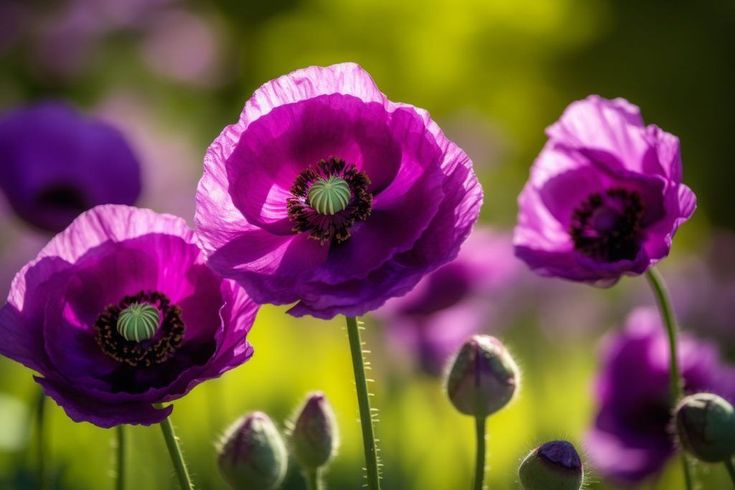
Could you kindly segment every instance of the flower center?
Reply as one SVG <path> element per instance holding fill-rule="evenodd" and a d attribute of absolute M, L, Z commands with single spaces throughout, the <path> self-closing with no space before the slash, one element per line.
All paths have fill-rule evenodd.
<path fill-rule="evenodd" d="M 117 324 L 117 330 L 120 335 L 129 341 L 139 342 L 143 340 L 149 340 L 154 336 L 159 325 L 160 314 L 157 308 L 147 303 L 134 303 L 121 311 L 118 317 Z"/>
<path fill-rule="evenodd" d="M 326 160 L 322 160 L 301 172 L 294 182 L 287 202 L 289 218 L 293 224 L 292 230 L 297 233 L 306 231 L 311 238 L 319 240 L 321 244 L 336 242 L 340 243 L 350 238 L 352 225 L 358 221 L 365 221 L 371 213 L 372 195 L 368 190 L 370 181 L 366 174 L 343 160 L 333 157 Z"/>
<path fill-rule="evenodd" d="M 344 179 L 332 175 L 328 179 L 320 178 L 310 187 L 308 194 L 308 198 L 312 208 L 322 215 L 333 215 L 345 209 L 349 203 L 351 196 L 349 185 Z"/>
<path fill-rule="evenodd" d="M 181 308 L 172 304 L 163 293 L 142 291 L 135 295 L 124 297 L 118 304 L 107 306 L 99 316 L 94 325 L 97 342 L 103 352 L 117 361 L 133 367 L 141 365 L 146 367 L 165 362 L 171 358 L 183 341 L 184 331 Z"/>
<path fill-rule="evenodd" d="M 637 256 L 640 246 L 641 222 L 643 214 L 643 203 L 638 192 L 617 188 L 613 188 L 601 193 L 594 193 L 590 195 L 574 210 L 570 227 L 570 234 L 573 240 L 576 250 L 594 259 L 606 262 L 613 262 L 621 260 L 632 260 Z"/>

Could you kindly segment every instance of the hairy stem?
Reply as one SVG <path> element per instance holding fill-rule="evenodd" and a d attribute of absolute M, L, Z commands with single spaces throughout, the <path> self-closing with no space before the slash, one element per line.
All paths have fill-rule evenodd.
<path fill-rule="evenodd" d="M 127 450 L 126 429 L 124 425 L 118 425 L 115 430 L 116 430 L 116 475 L 115 490 L 125 490 L 126 484 L 126 462 L 127 456 L 126 452 Z"/>
<path fill-rule="evenodd" d="M 41 389 L 37 400 L 36 411 L 36 459 L 38 475 L 39 489 L 44 490 L 48 489 L 49 481 L 47 471 L 47 438 L 46 415 L 46 397 Z"/>
<path fill-rule="evenodd" d="M 664 282 L 663 278 L 656 268 L 651 268 L 645 273 L 649 283 L 656 297 L 663 322 L 665 326 L 668 339 L 669 351 L 669 376 L 671 405 L 672 409 L 683 396 L 683 380 L 680 369 L 678 360 L 677 337 L 678 328 L 670 296 Z M 681 455 L 683 472 L 685 481 L 685 488 L 689 490 L 693 489 L 692 472 L 689 459 L 683 452 Z"/>
<path fill-rule="evenodd" d="M 347 329 L 350 347 L 355 381 L 358 401 L 363 440 L 365 460 L 367 475 L 367 489 L 372 490 L 380 490 L 380 480 L 377 456 L 377 451 L 374 433 L 373 422 L 366 379 L 362 345 L 358 323 L 356 317 L 346 317 Z"/>
<path fill-rule="evenodd" d="M 307 490 L 321 490 L 321 484 L 320 479 L 319 468 L 304 468 L 304 475 L 306 482 Z"/>
<path fill-rule="evenodd" d="M 160 424 L 165 442 L 173 464 L 176 475 L 182 490 L 193 490 L 193 485 L 180 447 L 170 417 L 166 417 Z M 162 404 L 157 404 L 157 408 L 162 408 Z"/>
<path fill-rule="evenodd" d="M 486 417 L 475 417 L 476 441 L 476 450 L 475 473 L 473 485 L 473 490 L 483 490 L 484 488 L 485 465 L 486 457 Z"/>
<path fill-rule="evenodd" d="M 733 483 L 734 488 L 735 486 L 735 467 L 733 463 L 732 459 L 725 459 L 724 463 L 727 469 L 729 475 Z"/>

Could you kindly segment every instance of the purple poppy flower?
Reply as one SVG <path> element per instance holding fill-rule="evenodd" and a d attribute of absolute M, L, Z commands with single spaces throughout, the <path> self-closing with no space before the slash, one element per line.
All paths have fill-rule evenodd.
<path fill-rule="evenodd" d="M 0 312 L 0 353 L 21 363 L 40 374 L 35 379 L 74 421 L 90 421 L 102 428 L 122 424 L 154 424 L 168 416 L 173 407 L 157 410 L 152 404 L 171 401 L 183 396 L 201 381 L 216 377 L 248 360 L 253 351 L 246 338 L 257 311 L 257 306 L 236 283 L 222 279 L 207 267 L 192 231 L 181 218 L 120 205 L 104 205 L 83 213 L 63 232 L 58 235 L 28 264 L 15 276 L 7 302 Z"/>
<path fill-rule="evenodd" d="M 532 167 L 530 178 L 519 197 L 519 215 L 514 240 L 517 255 L 539 274 L 608 286 L 614 284 L 622 274 L 640 274 L 669 253 L 673 236 L 679 226 L 692 215 L 696 207 L 696 196 L 682 181 L 682 169 L 678 138 L 653 125 L 645 126 L 638 108 L 623 99 L 607 100 L 597 96 L 572 103 L 557 122 L 547 129 L 548 141 Z"/>
<path fill-rule="evenodd" d="M 667 339 L 657 311 L 653 308 L 638 308 L 630 315 L 623 330 L 606 339 L 602 352 L 602 368 L 596 383 L 596 394 L 599 406 L 594 425 L 586 436 L 586 448 L 590 462 L 602 476 L 624 483 L 637 483 L 660 472 L 675 450 L 673 435 L 670 428 L 669 375 Z M 684 335 L 680 336 L 679 359 L 687 393 L 702 392 L 713 392 L 731 400 L 735 397 L 735 369 L 722 363 L 716 345 Z"/>
<path fill-rule="evenodd" d="M 295 304 L 289 312 L 295 316 L 310 315 L 326 319 L 338 314 L 356 316 L 378 307 L 389 298 L 407 293 L 425 274 L 454 258 L 477 218 L 483 195 L 467 155 L 447 138 L 424 110 L 387 100 L 361 66 L 347 63 L 326 67 L 308 67 L 264 84 L 247 102 L 238 122 L 225 128 L 207 151 L 197 197 L 196 222 L 212 267 L 243 285 L 257 303 Z"/>
<path fill-rule="evenodd" d="M 38 228 L 53 232 L 61 231 L 80 213 L 99 204 L 134 204 L 141 191 L 140 164 L 121 134 L 114 128 L 100 121 L 81 115 L 70 107 L 61 102 L 48 102 L 25 108 L 9 111 L 0 118 L 0 185 L 14 211 L 23 219 Z"/>
<path fill-rule="evenodd" d="M 509 236 L 480 226 L 474 230 L 463 246 L 456 259 L 422 278 L 414 289 L 402 297 L 389 300 L 376 314 L 381 318 L 387 327 L 386 332 L 391 345 L 399 348 L 402 353 L 409 352 L 415 356 L 421 368 L 431 374 L 437 375 L 441 373 L 448 358 L 472 335 L 493 326 L 497 311 L 496 302 L 518 283 L 521 263 L 512 255 L 512 248 Z"/>

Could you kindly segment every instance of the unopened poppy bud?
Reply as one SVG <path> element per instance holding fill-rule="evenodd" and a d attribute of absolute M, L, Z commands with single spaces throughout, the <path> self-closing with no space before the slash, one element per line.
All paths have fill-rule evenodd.
<path fill-rule="evenodd" d="M 512 399 L 519 381 L 519 370 L 514 360 L 501 342 L 494 337 L 483 335 L 475 335 L 463 345 L 454 360 L 447 378 L 447 393 L 455 408 L 462 413 L 479 417 L 486 417 L 501 409 Z"/>
<path fill-rule="evenodd" d="M 339 439 L 338 428 L 333 410 L 323 393 L 316 392 L 309 395 L 296 416 L 290 438 L 290 444 L 292 452 L 303 468 L 316 469 L 329 463 L 336 453 Z"/>
<path fill-rule="evenodd" d="M 526 490 L 580 490 L 583 480 L 583 467 L 579 456 L 573 445 L 566 441 L 550 441 L 535 449 L 524 459 L 519 468 L 519 476 L 522 487 Z"/>
<path fill-rule="evenodd" d="M 675 417 L 676 429 L 681 443 L 684 449 L 700 460 L 712 463 L 723 462 L 735 455 L 735 412 L 732 405 L 724 399 L 714 394 L 700 393 L 685 397 L 678 405 L 675 411 Z"/>
<path fill-rule="evenodd" d="M 279 487 L 286 474 L 288 463 L 288 457 L 285 444 L 277 428 L 266 414 L 261 412 L 254 412 L 236 421 L 226 432 L 220 444 L 219 451 L 219 467 L 224 478 L 232 488 L 245 489 L 273 490 Z"/>

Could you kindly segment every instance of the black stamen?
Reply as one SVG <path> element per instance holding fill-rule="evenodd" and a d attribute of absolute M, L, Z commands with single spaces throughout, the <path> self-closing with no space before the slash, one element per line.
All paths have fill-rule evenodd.
<path fill-rule="evenodd" d="M 348 164 L 343 160 L 332 157 L 302 171 L 296 179 L 291 189 L 292 196 L 287 201 L 289 219 L 293 222 L 293 232 L 308 232 L 311 238 L 319 240 L 321 244 L 334 242 L 341 243 L 349 238 L 352 225 L 357 221 L 365 221 L 371 213 L 372 201 L 372 194 L 367 190 L 371 182 L 364 172 L 360 171 L 352 164 Z M 351 193 L 351 200 L 344 209 L 331 215 L 320 214 L 311 205 L 308 197 L 311 186 L 321 179 L 328 179 L 333 176 L 341 178 L 349 185 Z"/>
<path fill-rule="evenodd" d="M 594 259 L 606 262 L 613 262 L 621 260 L 632 260 L 637 256 L 640 247 L 641 222 L 643 214 L 643 205 L 639 192 L 618 188 L 614 188 L 601 193 L 593 193 L 574 210 L 570 227 L 570 234 L 574 242 L 576 250 Z"/>
<path fill-rule="evenodd" d="M 116 305 L 108 305 L 100 315 L 94 325 L 97 343 L 105 354 L 119 362 L 134 367 L 141 365 L 147 367 L 156 364 L 160 364 L 171 358 L 183 341 L 184 329 L 181 310 L 179 306 L 171 304 L 169 299 L 162 293 L 153 291 L 149 292 L 142 291 L 132 296 L 126 296 Z M 117 330 L 117 324 L 120 313 L 129 306 L 136 303 L 147 303 L 157 308 L 161 313 L 162 322 L 157 332 L 151 339 L 138 342 L 126 340 Z"/>

